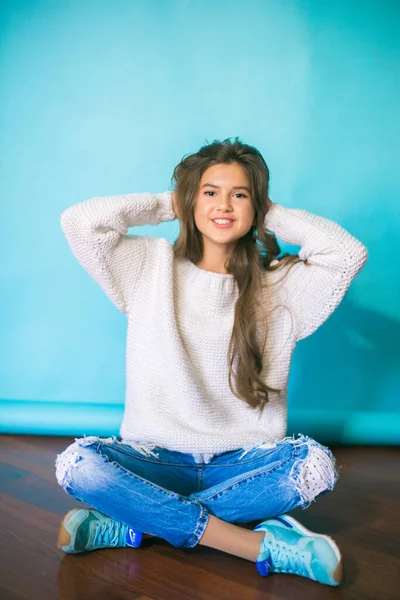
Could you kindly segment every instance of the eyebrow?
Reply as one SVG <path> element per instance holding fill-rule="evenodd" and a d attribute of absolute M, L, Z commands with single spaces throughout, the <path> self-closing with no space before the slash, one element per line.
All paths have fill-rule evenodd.
<path fill-rule="evenodd" d="M 207 186 L 219 189 L 219 186 L 210 183 L 206 183 L 201 186 L 201 188 L 202 188 Z M 244 189 L 251 193 L 251 190 L 246 186 L 235 186 L 231 189 Z"/>

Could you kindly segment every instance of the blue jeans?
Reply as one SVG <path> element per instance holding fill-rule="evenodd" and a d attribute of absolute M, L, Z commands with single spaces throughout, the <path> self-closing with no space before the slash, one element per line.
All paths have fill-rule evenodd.
<path fill-rule="evenodd" d="M 163 538 L 175 547 L 195 547 L 206 529 L 210 514 L 233 524 L 261 521 L 285 513 L 299 506 L 306 509 L 316 497 L 332 490 L 338 478 L 335 458 L 329 449 L 307 436 L 300 434 L 298 438 L 286 437 L 271 447 L 259 446 L 245 451 L 241 449 L 224 452 L 214 456 L 209 463 L 196 463 L 193 455 L 154 446 L 154 452 L 141 446 L 133 447 L 123 443 L 114 436 L 106 439 L 92 436 L 77 439 L 56 458 L 56 476 L 58 482 L 68 494 L 116 520 L 123 522 L 136 530 Z"/>

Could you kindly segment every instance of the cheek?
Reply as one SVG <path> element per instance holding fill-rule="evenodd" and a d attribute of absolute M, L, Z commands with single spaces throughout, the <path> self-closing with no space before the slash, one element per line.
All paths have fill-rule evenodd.
<path fill-rule="evenodd" d="M 245 212 L 244 210 L 243 219 L 243 220 L 247 222 L 248 223 L 252 223 L 255 218 L 256 214 L 255 215 L 255 210 L 250 206 Z"/>
<path fill-rule="evenodd" d="M 208 220 L 208 215 L 206 207 L 202 206 L 198 206 L 195 210 L 194 214 L 196 219 L 200 222 L 204 223 L 205 224 L 209 219 Z"/>
<path fill-rule="evenodd" d="M 207 218 L 203 211 L 201 207 L 199 207 L 194 210 L 194 221 L 196 226 L 199 230 L 204 229 L 207 223 Z"/>

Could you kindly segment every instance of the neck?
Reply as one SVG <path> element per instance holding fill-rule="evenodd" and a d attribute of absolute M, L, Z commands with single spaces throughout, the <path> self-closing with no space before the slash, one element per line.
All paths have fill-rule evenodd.
<path fill-rule="evenodd" d="M 210 264 L 207 263 L 202 259 L 196 266 L 207 271 L 209 271 L 222 274 L 227 274 L 228 272 L 226 268 L 222 265 Z"/>
<path fill-rule="evenodd" d="M 227 274 L 228 272 L 225 265 L 231 255 L 233 248 L 227 248 L 227 246 L 212 246 L 211 248 L 209 244 L 204 244 L 203 256 L 197 264 L 198 267 L 208 271 L 214 272 L 216 273 Z"/>

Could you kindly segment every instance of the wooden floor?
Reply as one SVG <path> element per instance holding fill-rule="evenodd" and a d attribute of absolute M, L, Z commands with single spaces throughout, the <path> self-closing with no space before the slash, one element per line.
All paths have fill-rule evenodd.
<path fill-rule="evenodd" d="M 67 555 L 56 547 L 58 529 L 63 514 L 72 508 L 87 506 L 68 495 L 57 483 L 54 462 L 57 454 L 62 452 L 75 438 L 2 435 L 0 439 L 1 481 L 1 550 L 0 597 L 4 600 L 28 599 L 33 600 L 153 600 L 263 600 L 322 600 L 326 599 L 389 600 L 400 598 L 400 449 L 392 447 L 330 447 L 336 457 L 340 478 L 334 490 L 322 496 L 306 510 L 296 509 L 290 513 L 312 531 L 329 534 L 339 546 L 344 562 L 345 579 L 339 587 L 330 587 L 299 576 L 278 574 L 265 578 L 258 575 L 254 563 L 204 546 L 189 549 L 176 548 L 161 538 L 147 538 L 140 548 L 111 548 L 75 555 Z"/>

